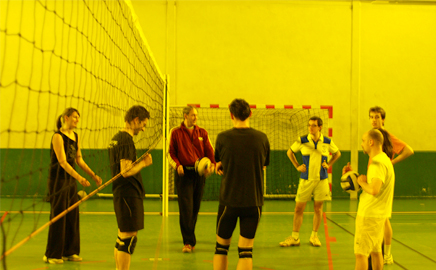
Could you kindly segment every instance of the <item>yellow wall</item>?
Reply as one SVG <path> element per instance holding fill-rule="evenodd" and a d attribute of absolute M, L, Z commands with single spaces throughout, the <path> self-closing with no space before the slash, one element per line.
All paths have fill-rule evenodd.
<path fill-rule="evenodd" d="M 436 92 L 436 1 L 425 4 L 401 4 L 376 1 L 216 1 L 212 0 L 194 1 L 132 0 L 133 6 L 160 70 L 171 77 L 169 103 L 174 106 L 190 103 L 227 105 L 234 98 L 244 98 L 253 104 L 273 104 L 279 107 L 288 104 L 296 106 L 309 105 L 316 107 L 331 104 L 334 108 L 333 137 L 340 149 L 355 151 L 360 148 L 359 137 L 369 127 L 367 115 L 369 106 L 380 105 L 387 110 L 386 128 L 419 151 L 436 151 L 436 145 L 433 141 Z M 2 147 L 13 147 L 10 143 L 13 139 L 20 143 L 16 147 L 35 148 L 48 147 L 56 118 L 67 105 L 77 107 L 83 115 L 81 126 L 97 130 L 111 125 L 122 126 L 122 113 L 102 118 L 102 114 L 89 100 L 119 104 L 119 108 L 127 108 L 136 101 L 106 94 L 108 88 L 97 80 L 97 76 L 111 78 L 118 88 L 125 88 L 125 82 L 111 76 L 113 67 L 100 65 L 106 61 L 100 53 L 84 51 L 81 45 L 83 41 L 72 28 L 65 27 L 58 17 L 44 9 L 41 3 L 46 3 L 49 10 L 61 10 L 67 21 L 91 32 L 99 25 L 87 16 L 85 21 L 76 11 L 80 8 L 76 1 L 48 1 L 35 3 L 30 1 L 1 1 L 1 13 L 2 29 L 8 28 L 8 33 L 20 33 L 36 43 L 25 42 L 13 35 L 0 39 L 1 55 L 1 127 L 30 131 L 27 138 L 18 137 L 23 135 L 3 132 L 1 136 Z M 64 55 L 70 61 L 76 61 L 95 71 L 94 75 L 81 71 L 77 65 L 60 60 L 50 53 L 33 50 L 35 46 Z M 109 55 L 115 51 L 106 49 L 107 37 L 91 36 L 92 41 Z M 97 8 L 100 2 L 91 2 L 91 9 Z M 120 57 L 118 64 L 129 72 Z M 106 3 L 112 8 L 118 3 L 110 1 Z M 83 135 L 90 136 L 86 128 Z M 103 139 L 91 138 L 99 143 Z"/>
<path fill-rule="evenodd" d="M 375 105 L 382 106 L 387 112 L 385 127 L 394 134 L 410 144 L 415 150 L 436 150 L 436 144 L 434 140 L 436 126 L 432 124 L 436 111 L 435 103 L 436 99 L 436 1 L 431 5 L 419 5 L 375 4 L 366 3 L 362 6 L 361 57 L 362 91 L 360 102 L 366 117 L 368 108 Z M 361 121 L 361 127 L 368 127 L 368 121 Z"/>
<path fill-rule="evenodd" d="M 383 106 L 387 112 L 386 128 L 417 150 L 436 151 L 436 144 L 429 140 L 436 129 L 432 124 L 435 109 L 432 103 L 436 100 L 436 4 L 399 4 L 375 1 L 202 1 L 146 1 L 132 0 L 133 4 L 156 60 L 163 73 L 170 75 L 171 81 L 170 105 L 182 105 L 190 103 L 227 105 L 234 98 L 244 98 L 252 104 L 300 105 L 334 105 L 334 140 L 343 150 L 360 148 L 359 136 L 368 128 L 368 108 L 375 105 Z"/>

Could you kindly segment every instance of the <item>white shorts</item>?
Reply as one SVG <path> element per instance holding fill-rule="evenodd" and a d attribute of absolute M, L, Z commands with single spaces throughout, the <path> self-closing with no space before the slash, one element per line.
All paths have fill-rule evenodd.
<path fill-rule="evenodd" d="M 310 180 L 300 179 L 296 198 L 296 202 L 306 202 L 311 200 L 312 192 L 314 197 L 314 201 L 322 201 L 331 200 L 330 193 L 330 188 L 329 184 L 328 179 L 320 180 Z"/>
<path fill-rule="evenodd" d="M 372 253 L 382 253 L 382 245 L 383 241 L 384 229 L 386 218 L 379 218 L 363 217 L 358 215 L 356 218 L 356 226 L 354 244 L 354 253 L 363 255 L 368 257 Z"/>

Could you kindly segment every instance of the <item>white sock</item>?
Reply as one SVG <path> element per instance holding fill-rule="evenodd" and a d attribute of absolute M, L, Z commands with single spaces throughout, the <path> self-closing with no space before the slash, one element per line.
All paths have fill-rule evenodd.
<path fill-rule="evenodd" d="M 390 256 L 391 254 L 391 245 L 384 245 L 384 253 L 386 256 Z"/>
<path fill-rule="evenodd" d="M 317 232 L 316 231 L 312 231 L 311 237 L 317 237 Z"/>
<path fill-rule="evenodd" d="M 300 239 L 299 238 L 299 232 L 294 232 L 293 230 L 292 235 L 292 237 L 296 240 Z"/>

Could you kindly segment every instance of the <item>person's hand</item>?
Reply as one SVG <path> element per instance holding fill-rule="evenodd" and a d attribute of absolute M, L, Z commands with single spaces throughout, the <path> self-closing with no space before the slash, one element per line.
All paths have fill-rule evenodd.
<path fill-rule="evenodd" d="M 148 167 L 148 166 L 152 165 L 152 158 L 151 154 L 147 154 L 143 159 L 144 165 L 144 167 Z"/>
<path fill-rule="evenodd" d="M 329 165 L 325 160 L 322 164 L 322 167 L 326 169 L 329 169 L 330 166 Z"/>
<path fill-rule="evenodd" d="M 181 165 L 179 165 L 177 169 L 177 172 L 179 176 L 183 176 L 184 174 L 183 166 Z"/>
<path fill-rule="evenodd" d="M 81 185 L 85 187 L 89 187 L 90 186 L 90 182 L 83 177 L 80 176 L 78 180 L 78 181 Z"/>
<path fill-rule="evenodd" d="M 343 167 L 342 174 L 343 175 L 348 172 L 351 171 L 352 171 L 352 168 L 349 161 L 346 166 Z"/>
<path fill-rule="evenodd" d="M 100 186 L 102 184 L 102 180 L 99 176 L 95 174 L 92 178 L 93 178 L 93 179 L 96 183 L 97 186 Z"/>
<path fill-rule="evenodd" d="M 222 162 L 218 162 L 216 165 L 215 172 L 217 175 L 223 175 L 223 169 Z"/>
<path fill-rule="evenodd" d="M 361 186 L 362 186 L 362 183 L 367 183 L 367 176 L 365 175 L 359 175 L 359 177 L 357 179 L 358 184 Z"/>
<path fill-rule="evenodd" d="M 215 170 L 215 166 L 212 162 L 211 164 L 207 169 L 205 173 L 205 176 L 206 178 L 210 176 Z"/>
<path fill-rule="evenodd" d="M 297 171 L 302 172 L 302 173 L 306 172 L 307 168 L 306 170 L 306 166 L 307 165 L 303 164 L 297 167 Z"/>

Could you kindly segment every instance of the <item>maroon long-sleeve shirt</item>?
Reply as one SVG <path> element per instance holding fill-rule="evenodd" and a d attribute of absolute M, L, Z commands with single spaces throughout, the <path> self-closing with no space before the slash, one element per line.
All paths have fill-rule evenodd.
<path fill-rule="evenodd" d="M 194 167 L 196 161 L 200 158 L 207 157 L 215 164 L 214 154 L 214 150 L 209 139 L 207 131 L 201 127 L 195 126 L 192 135 L 188 130 L 183 121 L 179 127 L 175 127 L 170 131 L 169 146 L 169 150 L 168 157 L 170 165 L 175 169 L 177 169 L 179 165 Z"/>

